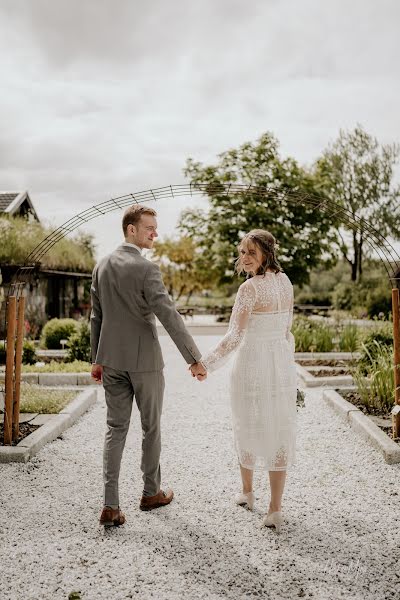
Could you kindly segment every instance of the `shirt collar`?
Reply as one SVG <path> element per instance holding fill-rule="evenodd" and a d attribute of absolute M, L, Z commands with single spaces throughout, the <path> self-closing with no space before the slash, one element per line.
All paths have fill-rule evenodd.
<path fill-rule="evenodd" d="M 136 245 L 132 243 L 124 241 L 122 244 L 124 246 L 128 247 L 132 247 L 138 250 L 141 255 L 142 253 L 142 249 Z"/>

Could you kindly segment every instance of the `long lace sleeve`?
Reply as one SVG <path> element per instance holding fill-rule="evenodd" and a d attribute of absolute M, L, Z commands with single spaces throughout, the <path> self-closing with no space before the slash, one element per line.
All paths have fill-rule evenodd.
<path fill-rule="evenodd" d="M 293 290 L 289 309 L 289 317 L 287 329 L 286 334 L 286 338 L 290 345 L 291 349 L 294 355 L 295 349 L 295 339 L 293 334 L 291 331 L 292 326 L 293 322 L 293 305 L 294 307 Z"/>
<path fill-rule="evenodd" d="M 223 366 L 228 360 L 231 353 L 238 347 L 244 336 L 249 317 L 255 304 L 256 298 L 256 292 L 252 283 L 249 280 L 241 285 L 238 291 L 232 311 L 227 332 L 221 341 L 201 358 L 201 361 L 209 373 Z"/>

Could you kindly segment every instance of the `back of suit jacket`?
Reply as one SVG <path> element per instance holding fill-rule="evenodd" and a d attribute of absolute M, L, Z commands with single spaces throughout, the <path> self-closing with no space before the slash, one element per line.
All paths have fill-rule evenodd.
<path fill-rule="evenodd" d="M 191 364 L 200 360 L 201 354 L 192 338 L 187 331 L 182 318 L 176 310 L 163 283 L 159 267 L 146 259 L 133 247 L 121 245 L 112 253 L 101 260 L 94 269 L 91 290 L 92 307 L 91 320 L 91 338 L 92 362 L 119 370 L 137 372 L 162 370 L 164 364 L 156 327 L 155 314 L 159 319 L 175 343 L 187 363 Z"/>

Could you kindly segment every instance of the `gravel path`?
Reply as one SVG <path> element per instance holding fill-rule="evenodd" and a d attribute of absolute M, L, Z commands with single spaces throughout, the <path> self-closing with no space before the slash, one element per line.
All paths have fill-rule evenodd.
<path fill-rule="evenodd" d="M 269 501 L 266 477 L 256 476 L 256 505 L 254 513 L 233 505 L 232 498 L 239 489 L 238 469 L 232 446 L 226 367 L 201 384 L 188 376 L 184 363 L 169 338 L 162 338 L 166 364 L 166 391 L 163 416 L 162 482 L 173 487 L 177 496 L 170 506 L 146 514 L 138 509 L 142 483 L 139 467 L 141 431 L 135 407 L 121 471 L 121 505 L 127 516 L 126 526 L 104 532 L 97 524 L 102 498 L 102 446 L 105 427 L 105 403 L 101 392 L 98 403 L 78 423 L 26 465 L 1 465 L 0 597 L 5 600 L 66 599 L 72 591 L 81 591 L 81 599 L 169 598 L 202 599 L 262 597 L 275 600 L 303 598 L 326 599 L 400 599 L 400 560 L 400 465 L 386 465 L 379 454 L 339 420 L 322 401 L 320 391 L 307 392 L 306 408 L 301 410 L 298 421 L 297 465 L 288 473 L 284 502 L 285 524 L 279 537 L 273 529 L 258 528 Z M 217 339 L 199 336 L 197 343 L 204 350 Z"/>

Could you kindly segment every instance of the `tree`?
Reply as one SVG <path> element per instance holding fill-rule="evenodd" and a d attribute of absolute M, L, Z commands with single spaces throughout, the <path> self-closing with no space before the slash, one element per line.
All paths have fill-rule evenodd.
<path fill-rule="evenodd" d="M 322 156 L 315 164 L 314 173 L 318 183 L 318 189 L 329 198 L 342 204 L 352 217 L 360 219 L 360 227 L 356 231 L 344 219 L 339 230 L 341 240 L 340 249 L 351 269 L 351 280 L 356 281 L 362 277 L 363 258 L 367 254 L 364 246 L 367 230 L 367 222 L 380 232 L 384 236 L 400 236 L 400 212 L 399 201 L 400 187 L 393 185 L 394 169 L 399 153 L 399 146 L 394 144 L 380 146 L 377 139 L 366 133 L 359 124 L 353 131 L 348 132 L 341 130 L 338 139 L 326 149 Z M 349 248 L 341 232 L 350 232 L 352 241 L 352 255 L 349 255 Z"/>
<path fill-rule="evenodd" d="M 179 225 L 181 231 L 192 238 L 219 274 L 219 282 L 223 283 L 232 278 L 237 250 L 237 245 L 244 233 L 254 228 L 268 229 L 278 240 L 280 247 L 279 256 L 283 267 L 293 282 L 301 285 L 308 282 L 310 270 L 324 259 L 332 259 L 332 245 L 336 238 L 331 217 L 304 203 L 294 201 L 286 192 L 316 193 L 314 178 L 292 158 L 282 159 L 279 155 L 279 144 L 274 136 L 267 132 L 254 143 L 248 142 L 239 147 L 220 154 L 218 164 L 206 166 L 189 158 L 184 171 L 194 185 L 206 184 L 210 207 L 208 211 L 188 210 L 183 213 Z M 246 192 L 228 195 L 222 185 L 235 183 L 253 186 Z M 274 192 L 263 195 L 256 191 L 258 186 L 264 193 L 266 187 L 274 188 Z"/>
<path fill-rule="evenodd" d="M 196 248 L 194 240 L 187 236 L 183 236 L 176 240 L 167 237 L 163 242 L 157 242 L 154 248 L 153 253 L 156 258 L 162 272 L 164 282 L 171 297 L 178 301 L 184 293 L 187 297 L 186 302 L 188 303 L 193 293 L 209 288 L 214 286 L 216 281 L 215 270 L 205 260 L 200 249 Z"/>

